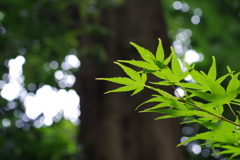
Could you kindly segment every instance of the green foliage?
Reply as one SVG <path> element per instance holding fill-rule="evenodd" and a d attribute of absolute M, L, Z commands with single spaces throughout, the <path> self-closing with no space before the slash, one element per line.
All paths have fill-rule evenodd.
<path fill-rule="evenodd" d="M 213 56 L 212 64 L 208 72 L 208 73 L 194 69 L 194 65 L 190 67 L 186 62 L 185 65 L 188 71 L 182 72 L 181 66 L 173 49 L 171 55 L 165 59 L 164 54 L 160 38 L 157 49 L 156 56 L 144 48 L 134 43 L 130 42 L 138 51 L 143 60 L 144 61 L 126 60 L 119 60 L 115 63 L 120 66 L 129 77 L 97 78 L 97 80 L 104 80 L 124 85 L 124 86 L 117 89 L 106 92 L 106 93 L 117 92 L 134 91 L 132 95 L 134 95 L 146 88 L 154 91 L 158 94 L 153 94 L 152 98 L 140 104 L 137 108 L 147 103 L 155 102 L 159 103 L 155 106 L 141 111 L 139 112 L 151 112 L 164 113 L 164 115 L 155 119 L 163 119 L 180 117 L 184 117 L 183 123 L 188 123 L 197 122 L 208 129 L 206 132 L 198 134 L 179 144 L 178 147 L 194 140 L 203 140 L 207 141 L 204 145 L 211 147 L 214 151 L 216 147 L 224 150 L 219 153 L 215 152 L 214 154 L 231 154 L 230 159 L 240 155 L 240 133 L 239 129 L 240 125 L 238 115 L 232 108 L 232 105 L 236 105 L 240 106 L 240 100 L 235 98 L 238 96 L 240 89 L 240 82 L 238 79 L 240 73 L 235 73 L 228 67 L 229 73 L 217 79 L 216 59 Z M 156 88 L 155 85 L 164 86 L 169 86 L 176 90 L 176 96 L 174 96 L 160 88 Z M 151 82 L 147 81 L 147 77 L 150 73 L 156 76 L 160 79 L 158 82 Z M 224 111 L 230 109 L 233 115 L 230 120 L 223 115 Z M 125 63 L 141 68 L 141 71 L 136 71 L 122 64 Z M 196 83 L 185 82 L 184 78 L 189 75 L 190 75 Z M 226 89 L 220 84 L 228 78 L 229 80 Z M 184 96 L 180 95 L 176 89 L 177 87 L 182 89 L 184 92 Z"/>
<path fill-rule="evenodd" d="M 7 83 L 11 82 L 9 71 L 9 61 L 19 56 L 26 60 L 22 70 L 23 71 L 20 77 L 16 79 L 21 87 L 23 91 L 36 93 L 37 89 L 41 87 L 44 83 L 59 89 L 60 88 L 54 77 L 56 71 L 62 70 L 61 65 L 67 55 L 76 53 L 71 52 L 73 49 L 78 48 L 79 42 L 78 36 L 82 34 L 79 28 L 75 28 L 76 23 L 80 23 L 77 11 L 78 6 L 75 1 L 68 1 L 60 0 L 56 1 L 40 0 L 33 1 L 29 0 L 24 1 L 10 0 L 2 0 L 0 3 L 0 42 L 1 46 L 0 67 L 1 82 Z M 16 127 L 17 122 L 22 120 L 25 112 L 25 108 L 23 103 L 23 99 L 16 99 L 13 101 L 16 107 L 9 110 L 8 101 L 1 97 L 0 100 L 0 147 L 1 159 L 52 159 L 76 159 L 77 149 L 77 145 L 73 137 L 77 132 L 72 133 L 76 126 L 63 122 L 54 124 L 50 127 L 36 129 L 34 126 L 28 132 Z M 58 67 L 54 69 L 49 68 L 52 61 L 58 62 Z M 31 91 L 28 86 L 31 82 L 36 85 L 36 89 Z M 11 125 L 7 127 L 2 124 L 4 119 L 9 120 Z M 33 120 L 28 120 L 25 124 L 33 126 Z M 68 74 L 73 74 L 74 70 L 62 71 Z M 3 84 L 0 88 L 2 94 Z M 17 112 L 21 112 L 16 116 Z M 40 119 L 42 116 L 37 118 Z"/>
<path fill-rule="evenodd" d="M 50 127 L 32 128 L 31 131 L 24 131 L 20 128 L 12 127 L 4 128 L 0 128 L 0 149 L 1 159 L 7 159 L 11 160 L 16 159 L 33 160 L 40 160 L 44 159 L 53 160 L 65 159 L 72 160 L 76 160 L 78 155 L 81 149 L 77 147 L 76 136 L 77 128 L 79 127 L 73 125 L 70 121 L 65 120 L 61 120 L 60 122 L 54 124 Z"/>

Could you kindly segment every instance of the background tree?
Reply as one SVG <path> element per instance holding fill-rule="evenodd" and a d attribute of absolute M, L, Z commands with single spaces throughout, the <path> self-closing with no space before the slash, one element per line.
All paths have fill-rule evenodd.
<path fill-rule="evenodd" d="M 167 35 L 166 26 L 162 13 L 160 1 L 156 0 L 151 1 L 141 0 L 130 0 L 122 4 L 116 4 L 116 6 L 110 4 L 106 4 L 105 8 L 100 10 L 99 19 L 95 20 L 90 16 L 87 21 L 83 22 L 82 27 L 88 27 L 89 23 L 92 25 L 97 23 L 102 27 L 96 32 L 80 37 L 80 48 L 83 50 L 90 46 L 96 50 L 90 50 L 84 55 L 79 58 L 82 60 L 82 65 L 77 75 L 77 82 L 79 94 L 81 98 L 81 126 L 79 140 L 84 146 L 84 156 L 86 160 L 104 159 L 108 160 L 135 159 L 143 160 L 148 159 L 182 159 L 182 154 L 179 148 L 175 148 L 176 144 L 179 140 L 179 128 L 177 120 L 168 120 L 160 122 L 152 121 L 157 116 L 153 114 L 141 115 L 136 113 L 133 106 L 137 106 L 142 102 L 141 100 L 151 95 L 151 91 L 147 91 L 142 95 L 130 98 L 125 94 L 103 95 L 103 92 L 113 87 L 112 84 L 93 81 L 97 77 L 107 77 L 113 75 L 122 74 L 122 71 L 113 67 L 112 61 L 118 59 L 130 59 L 136 57 L 137 52 L 128 44 L 131 41 L 147 46 L 153 51 L 157 45 L 157 37 L 161 37 L 167 52 L 169 54 L 170 41 Z M 100 60 L 98 46 L 102 46 L 102 49 L 106 55 L 107 61 Z M 100 1 L 98 5 L 102 5 Z"/>

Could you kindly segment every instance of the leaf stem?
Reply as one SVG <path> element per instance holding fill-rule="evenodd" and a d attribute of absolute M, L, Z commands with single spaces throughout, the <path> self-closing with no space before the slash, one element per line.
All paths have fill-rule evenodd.
<path fill-rule="evenodd" d="M 200 107 L 195 103 L 194 104 L 194 100 L 191 98 L 190 98 L 192 102 L 192 104 L 188 104 L 194 106 L 196 108 L 209 114 L 219 119 L 220 120 L 222 120 L 232 124 L 240 127 L 240 124 L 238 124 L 228 119 L 223 116 L 220 116 L 206 110 Z M 146 85 L 145 86 L 145 87 L 158 92 L 158 93 L 162 95 L 163 94 L 165 94 L 174 98 L 175 99 L 180 100 L 180 101 L 185 103 L 186 105 L 187 103 L 187 101 L 181 97 L 177 98 L 179 97 L 175 97 L 170 94 L 169 94 L 165 92 L 160 92 L 160 90 L 150 86 Z"/>
<path fill-rule="evenodd" d="M 233 110 L 230 104 L 231 103 L 227 103 L 227 104 L 229 107 L 234 116 L 238 119 L 238 117 Z"/>
<path fill-rule="evenodd" d="M 220 120 L 222 120 L 232 124 L 240 127 L 240 124 L 238 124 L 228 119 L 223 116 L 219 116 L 202 108 L 198 106 L 194 103 L 194 100 L 193 103 L 194 105 L 193 106 L 211 115 L 219 119 Z"/>
<path fill-rule="evenodd" d="M 226 121 L 227 122 L 240 127 L 240 124 L 238 124 L 228 119 L 223 116 L 219 116 L 202 108 L 197 105 L 195 105 L 197 104 L 193 102 L 195 101 L 190 97 L 189 99 L 191 100 L 193 104 L 189 104 L 192 105 L 196 108 L 209 114 L 219 119 L 220 120 Z M 181 95 L 177 92 L 175 87 L 173 86 L 175 85 L 171 85 L 174 90 L 175 90 L 179 97 L 179 98 L 177 97 L 172 96 L 172 95 L 165 92 L 160 92 L 160 90 L 150 86 L 145 85 L 145 87 L 146 87 L 153 90 L 159 92 L 157 93 L 163 94 L 163 93 L 168 95 L 169 97 L 169 95 L 180 100 L 186 104 L 187 104 L 187 101 L 181 97 L 179 96 Z M 169 82 L 170 82 L 170 81 L 167 76 L 163 73 L 161 69 L 159 68 L 162 73 Z M 228 106 L 230 107 L 230 109 L 236 117 L 238 120 L 238 118 L 234 112 L 233 111 L 231 107 L 232 106 Z M 183 89 L 185 92 L 186 97 L 187 95 L 187 94 L 185 90 Z"/>

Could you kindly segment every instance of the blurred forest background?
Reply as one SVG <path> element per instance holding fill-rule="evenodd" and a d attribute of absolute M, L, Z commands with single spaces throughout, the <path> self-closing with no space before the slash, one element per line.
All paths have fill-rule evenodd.
<path fill-rule="evenodd" d="M 169 54 L 169 47 L 173 46 L 180 60 L 185 61 L 190 64 L 197 63 L 197 68 L 205 71 L 205 66 L 210 66 L 212 54 L 217 58 L 218 73 L 226 73 L 226 64 L 235 70 L 240 70 L 238 59 L 240 59 L 240 1 L 216 0 L 207 1 L 191 0 L 179 1 L 169 0 L 49 0 L 0 0 L 0 7 L 0 107 L 0 159 L 17 160 L 58 160 L 62 159 L 73 160 L 167 160 L 184 160 L 217 159 L 224 160 L 224 156 L 209 156 L 213 151 L 209 148 L 202 148 L 197 140 L 179 148 L 174 147 L 187 137 L 205 131 L 197 124 L 179 126 L 178 119 L 170 120 L 154 121 L 156 114 L 140 114 L 135 111 L 135 107 L 148 98 L 148 91 L 142 94 L 131 97 L 127 94 L 122 93 L 103 95 L 104 92 L 117 86 L 108 83 L 95 81 L 95 77 L 102 77 L 125 76 L 112 62 L 118 59 L 139 59 L 138 54 L 128 42 L 132 41 L 154 52 L 157 45 L 157 38 L 162 38 L 166 53 Z M 186 80 L 191 81 L 190 77 Z"/>

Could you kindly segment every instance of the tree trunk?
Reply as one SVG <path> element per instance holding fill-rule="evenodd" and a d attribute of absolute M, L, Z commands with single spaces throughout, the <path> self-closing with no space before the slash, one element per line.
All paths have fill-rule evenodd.
<path fill-rule="evenodd" d="M 93 80 L 97 77 L 104 77 L 125 76 L 120 68 L 111 62 L 120 59 L 140 59 L 139 53 L 128 43 L 132 41 L 148 49 L 154 53 L 158 43 L 157 38 L 161 38 L 167 55 L 169 55 L 171 44 L 168 37 L 165 22 L 162 13 L 162 9 L 158 0 L 127 0 L 123 6 L 117 8 L 109 7 L 103 11 L 99 22 L 108 29 L 110 36 L 102 40 L 96 39 L 89 35 L 80 37 L 81 48 L 83 47 L 98 43 L 104 46 L 108 58 L 106 63 L 100 63 L 91 53 L 80 57 L 82 64 L 77 75 L 77 82 L 76 87 L 81 99 L 81 114 L 80 118 L 81 122 L 80 127 L 79 141 L 83 146 L 82 154 L 80 159 L 87 160 L 178 160 L 182 160 L 182 153 L 180 148 L 176 148 L 180 138 L 179 135 L 180 128 L 176 119 L 172 119 L 157 121 L 153 120 L 160 114 L 146 113 L 138 113 L 134 110 L 138 105 L 148 99 L 153 92 L 148 90 L 131 97 L 129 93 L 114 93 L 103 95 L 104 92 L 118 87 L 118 85 L 109 82 L 97 81 Z M 173 90 L 167 88 L 169 92 L 173 93 Z"/>

